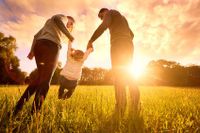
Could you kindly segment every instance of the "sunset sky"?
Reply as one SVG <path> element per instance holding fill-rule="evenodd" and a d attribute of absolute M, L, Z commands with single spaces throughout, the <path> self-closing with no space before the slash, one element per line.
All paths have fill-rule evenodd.
<path fill-rule="evenodd" d="M 75 27 L 73 33 L 75 39 L 74 43 L 75 47 L 84 50 L 86 47 L 87 43 L 94 31 L 101 22 L 98 18 L 97 15 L 100 8 L 105 7 L 118 10 L 127 18 L 130 27 L 135 34 L 134 43 L 135 48 L 134 59 L 135 66 L 139 68 L 143 67 L 151 60 L 163 59 L 176 61 L 184 65 L 195 64 L 200 64 L 200 0 L 147 0 L 143 1 L 139 0 L 94 0 L 96 1 L 88 0 L 64 0 L 0 0 L 0 32 L 3 32 L 7 36 L 11 35 L 18 39 L 16 43 L 18 48 L 16 54 L 20 60 L 20 67 L 23 71 L 30 72 L 36 67 L 34 59 L 31 61 L 26 58 L 30 48 L 34 34 L 42 27 L 47 19 L 55 14 L 59 14 L 70 15 L 74 17 L 76 21 Z M 94 51 L 85 63 L 85 66 L 92 67 L 97 67 L 110 68 L 110 57 L 109 53 L 110 47 L 109 37 L 110 37 L 108 30 L 94 42 Z M 66 58 L 66 44 L 64 44 L 60 55 L 60 60 L 64 66 Z"/>

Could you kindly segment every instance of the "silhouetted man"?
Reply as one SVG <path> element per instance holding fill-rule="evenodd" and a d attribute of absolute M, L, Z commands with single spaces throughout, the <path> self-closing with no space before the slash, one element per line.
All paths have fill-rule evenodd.
<path fill-rule="evenodd" d="M 124 113 L 127 101 L 126 98 L 126 85 L 130 86 L 129 87 L 131 98 L 132 103 L 133 107 L 137 110 L 140 94 L 137 86 L 135 85 L 133 77 L 131 76 L 129 70 L 128 72 L 128 67 L 133 60 L 133 51 L 134 49 L 132 40 L 133 40 L 134 35 L 130 28 L 129 27 L 128 23 L 125 17 L 115 10 L 110 10 L 106 8 L 102 8 L 99 12 L 98 16 L 102 21 L 102 22 L 93 34 L 90 40 L 89 40 L 87 48 L 92 47 L 93 47 L 93 42 L 108 28 L 110 32 L 111 52 L 111 60 L 112 68 L 114 76 L 115 97 L 116 99 L 116 111 L 117 111 L 123 114 Z"/>

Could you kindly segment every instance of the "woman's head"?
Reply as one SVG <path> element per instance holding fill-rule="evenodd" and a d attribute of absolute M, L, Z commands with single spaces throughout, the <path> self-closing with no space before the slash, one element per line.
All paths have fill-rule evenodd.
<path fill-rule="evenodd" d="M 67 16 L 68 21 L 66 25 L 66 26 L 69 30 L 71 32 L 73 28 L 73 26 L 75 22 L 74 18 L 70 16 Z"/>
<path fill-rule="evenodd" d="M 84 52 L 80 50 L 73 50 L 71 54 L 71 56 L 74 60 L 78 61 L 82 60 L 84 56 Z"/>

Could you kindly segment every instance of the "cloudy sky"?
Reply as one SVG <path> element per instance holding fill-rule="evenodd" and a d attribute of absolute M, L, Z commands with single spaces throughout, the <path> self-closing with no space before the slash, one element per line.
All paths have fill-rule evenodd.
<path fill-rule="evenodd" d="M 68 2 L 64 0 L 0 0 L 0 32 L 3 32 L 6 36 L 13 35 L 17 40 L 18 51 L 17 49 L 16 54 L 20 59 L 20 66 L 23 71 L 29 72 L 35 68 L 35 60 L 30 61 L 26 57 L 30 48 L 34 34 L 42 27 L 48 18 L 55 14 L 64 14 L 73 16 L 76 20 L 75 30 L 72 33 L 76 39 L 74 43 L 75 47 L 84 50 L 91 35 L 101 22 L 98 18 L 97 15 L 100 8 L 105 7 L 115 9 L 121 12 L 127 19 L 131 28 L 135 35 L 134 42 L 135 47 L 134 62 L 137 67 L 144 67 L 150 60 L 164 59 L 176 61 L 184 65 L 195 64 L 200 64 L 200 14 L 200 0 L 145 0 L 145 2 L 140 0 L 94 0 L 96 1 L 88 0 L 75 0 Z M 109 41 L 109 33 L 108 29 L 102 36 L 95 41 L 95 50 L 85 63 L 85 66 L 92 67 L 99 67 L 110 68 L 110 57 L 109 52 L 110 48 Z M 64 66 L 67 45 L 63 43 L 63 47 L 60 56 L 60 60 Z"/>

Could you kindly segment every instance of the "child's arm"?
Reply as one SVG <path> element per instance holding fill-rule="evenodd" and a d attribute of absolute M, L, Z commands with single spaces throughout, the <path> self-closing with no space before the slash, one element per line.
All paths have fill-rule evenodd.
<path fill-rule="evenodd" d="M 84 55 L 83 60 L 86 60 L 91 52 L 93 52 L 93 48 L 88 48 L 90 49 L 87 49 Z"/>
<path fill-rule="evenodd" d="M 72 42 L 70 41 L 68 43 L 68 47 L 67 56 L 68 58 L 71 54 L 73 49 L 72 46 Z"/>

